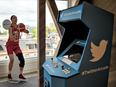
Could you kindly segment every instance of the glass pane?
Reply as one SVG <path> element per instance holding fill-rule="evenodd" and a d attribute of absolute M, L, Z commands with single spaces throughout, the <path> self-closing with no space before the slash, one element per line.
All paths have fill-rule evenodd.
<path fill-rule="evenodd" d="M 51 58 L 54 54 L 55 50 L 56 49 L 58 44 L 60 40 L 60 37 L 59 36 L 56 28 L 51 15 L 47 5 L 46 3 L 46 56 L 47 60 L 51 55 Z M 55 1 L 58 8 L 58 10 L 62 10 L 67 8 L 68 4 L 67 6 L 68 1 Z"/>
<path fill-rule="evenodd" d="M 55 1 L 58 9 L 59 10 L 67 9 L 68 5 L 68 1 L 66 0 L 64 1 Z"/>
<path fill-rule="evenodd" d="M 16 15 L 18 20 L 17 19 L 17 24 L 22 23 L 24 23 L 26 27 L 26 28 L 29 32 L 29 34 L 27 34 L 23 32 L 20 33 L 19 45 L 23 53 L 24 57 L 24 58 L 29 57 L 37 57 L 37 0 L 27 0 L 29 1 L 25 0 L 2 0 L 1 2 L 0 0 L 1 5 L 0 3 L 0 60 L 5 59 L 9 59 L 7 54 L 6 43 L 9 37 L 9 35 L 8 30 L 5 30 L 2 25 L 2 22 L 6 19 L 10 20 L 10 18 L 12 15 Z"/>

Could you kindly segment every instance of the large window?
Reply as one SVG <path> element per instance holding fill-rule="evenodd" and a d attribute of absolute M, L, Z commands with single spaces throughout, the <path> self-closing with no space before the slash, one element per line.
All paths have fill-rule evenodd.
<path fill-rule="evenodd" d="M 59 36 L 56 28 L 51 15 L 47 5 L 46 6 L 46 55 L 51 55 L 52 56 L 54 54 L 55 50 L 56 49 L 59 42 L 60 38 Z M 62 0 L 57 1 L 59 0 L 57 0 L 55 1 L 58 9 L 59 10 L 67 9 L 68 4 L 68 0 L 60 1 Z"/>
<path fill-rule="evenodd" d="M 9 19 L 10 21 L 10 17 L 13 15 L 16 15 L 18 19 L 17 24 L 20 23 L 24 23 L 26 27 L 26 29 L 28 29 L 30 33 L 29 34 L 21 33 L 20 32 L 20 37 L 19 44 L 25 58 L 27 57 L 31 57 L 33 56 L 37 57 L 37 0 L 1 0 L 0 3 L 1 3 L 0 6 L 0 60 L 5 59 L 9 59 L 6 51 L 6 43 L 8 39 L 9 36 L 8 31 L 3 28 L 2 23 L 5 19 Z"/>
<path fill-rule="evenodd" d="M 8 30 L 5 30 L 2 25 L 2 23 L 5 19 L 9 19 L 10 21 L 10 17 L 13 15 L 16 15 L 18 19 L 17 25 L 19 23 L 24 23 L 26 27 L 26 29 L 28 29 L 30 33 L 29 34 L 21 33 L 20 34 L 20 39 L 19 44 L 25 58 L 28 57 L 37 57 L 37 0 L 2 0 L 0 3 L 3 3 L 0 6 L 0 42 L 2 45 L 0 44 L 0 58 L 3 59 L 9 59 L 6 50 L 6 43 L 9 37 Z M 57 46 L 58 42 L 59 42 L 60 38 L 57 31 L 48 8 L 46 4 L 46 56 L 49 55 L 53 55 Z M 67 8 L 68 4 L 68 0 L 60 1 L 57 0 L 55 1 L 58 8 L 58 10 L 62 10 Z M 2 55 L 1 54 L 4 54 L 4 56 Z"/>

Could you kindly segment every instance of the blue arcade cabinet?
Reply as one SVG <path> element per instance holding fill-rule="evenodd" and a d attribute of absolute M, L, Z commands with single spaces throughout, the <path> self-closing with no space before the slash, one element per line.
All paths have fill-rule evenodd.
<path fill-rule="evenodd" d="M 60 45 L 56 58 L 47 59 L 43 65 L 44 71 L 44 87 L 107 87 L 108 79 L 110 64 L 111 51 L 112 43 L 113 27 L 114 19 L 114 15 L 102 9 L 90 4 L 86 2 L 82 2 L 84 3 L 81 5 L 60 11 L 59 12 L 57 21 L 60 25 L 64 27 L 65 29 Z"/>

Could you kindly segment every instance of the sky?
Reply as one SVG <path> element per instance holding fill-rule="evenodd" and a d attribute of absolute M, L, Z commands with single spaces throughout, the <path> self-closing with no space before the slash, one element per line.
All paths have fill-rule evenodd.
<path fill-rule="evenodd" d="M 24 23 L 26 25 L 33 26 L 37 27 L 37 0 L 0 0 L 0 25 L 2 25 L 2 23 L 5 19 L 9 19 L 10 21 L 10 17 L 13 15 L 16 15 L 18 19 L 18 22 L 16 23 Z M 67 8 L 67 2 L 65 1 L 56 1 L 56 2 L 58 9 L 58 10 L 62 10 Z M 53 21 L 49 11 L 46 5 L 46 26 L 49 26 L 49 23 L 53 23 Z"/>

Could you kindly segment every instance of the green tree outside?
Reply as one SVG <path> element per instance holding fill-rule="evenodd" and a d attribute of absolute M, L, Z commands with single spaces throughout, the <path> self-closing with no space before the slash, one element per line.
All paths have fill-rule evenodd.
<path fill-rule="evenodd" d="M 8 31 L 4 30 L 2 34 L 6 34 L 4 35 L 8 34 Z"/>
<path fill-rule="evenodd" d="M 31 35 L 33 39 L 37 39 L 37 27 L 31 27 L 33 28 L 32 33 Z"/>
<path fill-rule="evenodd" d="M 37 39 L 37 27 L 31 27 L 33 28 L 31 36 L 33 37 L 31 38 Z M 56 27 L 50 27 L 46 26 L 46 30 L 51 30 L 49 31 L 57 33 Z M 46 32 L 46 39 L 48 35 L 48 32 Z"/>
<path fill-rule="evenodd" d="M 57 31 L 56 27 L 50 27 L 51 32 L 53 32 L 57 33 Z"/>
<path fill-rule="evenodd" d="M 29 28 L 27 25 L 26 29 L 28 30 Z"/>
<path fill-rule="evenodd" d="M 56 32 L 57 34 L 57 30 L 56 27 L 50 27 L 46 26 L 46 30 L 51 30 L 51 32 Z"/>
<path fill-rule="evenodd" d="M 50 31 L 53 32 L 58 33 L 56 27 L 50 27 L 46 26 L 46 31 Z M 48 32 L 46 32 L 46 39 L 48 35 Z"/>
<path fill-rule="evenodd" d="M 47 31 L 51 29 L 47 26 L 46 27 L 46 39 L 48 36 L 48 32 Z"/>
<path fill-rule="evenodd" d="M 46 30 L 50 29 L 47 25 L 46 27 Z"/>
<path fill-rule="evenodd" d="M 46 39 L 48 36 L 48 32 L 46 32 Z"/>

